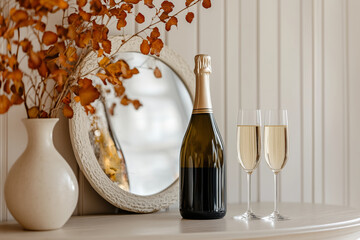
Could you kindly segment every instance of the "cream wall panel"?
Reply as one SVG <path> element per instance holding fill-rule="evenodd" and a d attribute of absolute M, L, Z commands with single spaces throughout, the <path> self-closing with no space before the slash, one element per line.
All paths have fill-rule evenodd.
<path fill-rule="evenodd" d="M 238 96 L 241 108 L 248 109 L 259 109 L 259 83 L 258 64 L 259 60 L 258 56 L 259 50 L 259 42 L 258 33 L 259 27 L 258 20 L 259 16 L 258 14 L 259 6 L 258 1 L 250 0 L 241 0 L 240 13 L 240 36 L 239 43 L 240 47 L 239 52 L 240 63 L 238 67 L 240 74 L 239 72 L 240 89 L 236 86 L 232 87 L 230 80 L 228 84 L 229 89 L 235 88 L 238 89 Z M 254 201 L 259 200 L 260 195 L 259 192 L 259 173 L 257 168 L 252 175 L 252 198 Z M 241 169 L 241 201 L 246 202 L 247 200 L 247 175 Z M 237 120 L 235 115 L 233 121 Z M 237 168 L 241 168 L 239 164 Z M 236 155 L 236 149 L 234 149 L 235 153 Z M 234 71 L 231 68 L 230 71 Z"/>
<path fill-rule="evenodd" d="M 302 102 L 301 89 L 301 56 L 300 51 L 301 47 L 300 22 L 300 17 L 301 9 L 300 0 L 281 0 L 279 8 L 280 10 L 279 28 L 280 28 L 279 38 L 280 66 L 279 64 L 280 104 L 281 108 L 288 109 L 289 133 L 289 139 L 290 143 L 289 150 L 289 159 L 282 173 L 281 180 L 281 201 L 298 201 L 302 198 L 301 194 L 302 174 L 301 137 L 302 127 L 301 106 Z"/>
<path fill-rule="evenodd" d="M 5 201 L 4 196 L 4 184 L 7 174 L 7 168 L 8 170 L 7 161 L 7 156 L 8 150 L 6 138 L 8 133 L 7 132 L 7 124 L 8 116 L 6 115 L 1 115 L 0 118 L 0 140 L 1 138 L 0 145 L 0 196 L 0 222 L 3 221 L 7 220 L 7 210 Z"/>
<path fill-rule="evenodd" d="M 359 125 L 360 121 L 360 105 L 359 107 L 360 97 L 359 93 L 360 89 L 360 60 L 360 29 L 359 25 L 360 21 L 360 1 L 356 0 L 349 0 L 348 3 L 348 45 L 348 88 L 349 116 L 348 120 L 349 124 L 349 130 L 348 149 L 350 162 L 349 163 L 349 202 L 351 206 L 360 206 L 360 190 L 359 186 L 360 180 L 360 160 L 359 162 L 360 150 L 359 143 L 360 129 Z"/>
<path fill-rule="evenodd" d="M 324 3 L 324 39 L 323 43 L 324 53 L 324 82 L 323 89 L 324 93 L 323 98 L 324 102 L 323 109 L 324 113 L 323 117 L 324 137 L 324 151 L 323 153 L 324 163 L 323 167 L 324 171 L 323 181 L 324 179 L 324 202 L 330 204 L 344 204 L 344 195 L 345 184 L 343 180 L 344 172 L 344 164 L 346 161 L 344 158 L 344 145 L 343 145 L 345 129 L 344 118 L 343 87 L 345 82 L 343 78 L 343 54 L 342 7 L 342 1 L 334 0 L 326 0 Z"/>
<path fill-rule="evenodd" d="M 323 154 L 324 150 L 323 140 L 324 126 L 323 116 L 324 112 L 323 103 L 324 87 L 323 89 L 324 81 L 324 68 L 323 64 L 324 56 L 324 48 L 323 33 L 324 29 L 323 18 L 324 0 L 313 0 L 314 8 L 313 13 L 314 35 L 313 33 L 314 55 L 314 84 L 313 88 L 314 94 L 314 114 L 313 118 L 314 134 L 314 177 L 313 181 L 314 187 L 314 202 L 319 203 L 324 203 L 324 170 L 323 166 L 324 160 Z"/>
<path fill-rule="evenodd" d="M 239 76 L 241 71 L 240 66 L 240 60 L 239 56 L 240 52 L 240 46 L 239 42 L 240 30 L 239 26 L 240 22 L 240 15 L 238 14 L 240 10 L 240 1 L 236 0 L 227 0 L 225 3 L 225 10 L 226 24 L 225 28 L 226 46 L 225 71 L 226 99 L 226 132 L 225 145 L 227 156 L 227 174 L 228 178 L 227 185 L 227 192 L 228 202 L 239 202 L 241 191 L 240 186 L 242 186 L 240 167 L 237 157 L 236 146 L 236 120 L 240 97 L 239 90 L 240 92 L 240 85 Z"/>
<path fill-rule="evenodd" d="M 280 95 L 279 88 L 279 31 L 279 0 L 259 0 L 259 60 L 258 64 L 259 70 L 259 89 L 260 89 L 259 93 L 260 105 L 261 109 L 273 109 L 279 107 L 279 99 Z M 267 165 L 264 157 L 262 157 L 259 170 L 260 178 L 260 201 L 273 201 L 273 174 Z"/>
<path fill-rule="evenodd" d="M 301 66 L 300 73 L 302 105 L 301 112 L 302 110 L 302 132 L 300 132 L 302 139 L 302 147 L 301 152 L 302 168 L 302 201 L 307 202 L 313 202 L 313 195 L 314 163 L 314 150 L 313 144 L 314 130 L 313 126 L 314 96 L 314 90 L 313 86 L 314 82 L 314 73 L 313 56 L 314 52 L 313 41 L 313 0 L 301 0 L 301 16 L 300 14 L 301 21 L 301 41 L 300 50 Z"/>

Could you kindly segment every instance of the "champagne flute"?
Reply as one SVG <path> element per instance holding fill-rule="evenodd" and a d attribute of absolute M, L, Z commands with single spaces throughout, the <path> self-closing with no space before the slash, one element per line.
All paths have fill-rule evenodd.
<path fill-rule="evenodd" d="M 284 167 L 287 161 L 288 157 L 288 121 L 287 110 L 267 110 L 265 117 L 264 136 L 265 154 L 265 158 L 268 165 L 274 174 L 274 211 L 269 216 L 262 218 L 265 220 L 274 221 L 278 221 L 287 220 L 288 218 L 283 216 L 279 213 L 278 206 L 278 177 L 281 171 Z"/>
<path fill-rule="evenodd" d="M 241 215 L 233 217 L 234 219 L 247 221 L 261 219 L 253 213 L 251 207 L 251 176 L 253 172 L 256 168 L 258 166 L 261 154 L 261 135 L 260 131 L 261 125 L 261 114 L 260 110 L 244 110 L 240 109 L 238 113 L 237 126 L 237 147 L 238 159 L 242 167 L 247 174 L 248 192 L 248 202 L 247 211 Z"/>

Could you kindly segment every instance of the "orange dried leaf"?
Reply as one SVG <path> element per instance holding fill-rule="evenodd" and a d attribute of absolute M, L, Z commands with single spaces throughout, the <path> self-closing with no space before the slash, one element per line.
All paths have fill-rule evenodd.
<path fill-rule="evenodd" d="M 90 31 L 86 31 L 82 33 L 79 36 L 79 37 L 76 42 L 77 46 L 81 48 L 85 48 L 87 46 L 91 39 L 91 33 Z"/>
<path fill-rule="evenodd" d="M 115 93 L 117 97 L 121 97 L 125 92 L 125 87 L 124 87 L 121 85 L 115 85 L 114 87 Z"/>
<path fill-rule="evenodd" d="M 84 21 L 90 21 L 91 17 L 91 14 L 86 12 L 81 9 L 79 10 L 79 14 Z"/>
<path fill-rule="evenodd" d="M 185 4 L 187 8 L 194 0 L 186 0 Z"/>
<path fill-rule="evenodd" d="M 211 0 L 203 0 L 202 5 L 204 8 L 210 8 L 211 6 Z"/>
<path fill-rule="evenodd" d="M 92 80 L 91 80 L 87 78 L 83 78 L 78 80 L 78 84 L 80 88 L 84 88 L 91 87 L 92 85 Z"/>
<path fill-rule="evenodd" d="M 71 103 L 71 94 L 69 91 L 68 93 L 62 100 L 63 103 L 68 105 L 69 104 Z"/>
<path fill-rule="evenodd" d="M 79 96 L 75 96 L 74 98 L 75 102 L 80 102 L 80 97 Z"/>
<path fill-rule="evenodd" d="M 176 17 L 173 16 L 166 22 L 165 27 L 166 31 L 170 31 L 172 25 L 173 27 L 173 25 L 177 26 L 178 20 Z"/>
<path fill-rule="evenodd" d="M 10 86 L 10 80 L 9 79 L 7 80 L 6 81 L 3 87 L 5 93 L 10 94 L 11 93 Z"/>
<path fill-rule="evenodd" d="M 79 7 L 83 7 L 87 4 L 87 0 L 77 0 L 77 4 Z"/>
<path fill-rule="evenodd" d="M 165 20 L 169 18 L 169 15 L 165 13 L 162 13 L 159 18 L 160 18 L 160 20 L 164 22 Z"/>
<path fill-rule="evenodd" d="M 72 62 L 76 61 L 77 59 L 77 57 L 76 48 L 72 47 L 70 47 L 66 50 L 66 54 L 65 54 L 69 61 Z"/>
<path fill-rule="evenodd" d="M 32 44 L 31 43 L 28 39 L 24 39 L 24 40 L 20 42 L 20 46 L 21 46 L 24 53 L 26 53 L 32 48 Z"/>
<path fill-rule="evenodd" d="M 104 57 L 101 61 L 100 59 L 99 65 L 100 67 L 104 67 L 105 66 L 109 63 L 110 63 L 110 59 L 108 57 Z"/>
<path fill-rule="evenodd" d="M 0 95 L 0 114 L 6 113 L 10 107 L 11 105 L 11 103 L 7 96 L 3 95 Z"/>
<path fill-rule="evenodd" d="M 51 10 L 55 7 L 57 7 L 64 10 L 68 8 L 69 7 L 68 3 L 64 0 L 40 0 L 40 5 L 41 5 L 50 10 Z M 35 0 L 34 2 L 36 2 Z"/>
<path fill-rule="evenodd" d="M 194 17 L 195 16 L 193 12 L 188 12 L 185 18 L 188 23 L 191 23 L 193 21 Z"/>
<path fill-rule="evenodd" d="M 22 95 L 24 90 L 24 85 L 22 81 L 15 81 L 17 82 L 12 82 L 14 83 L 10 88 L 11 92 L 15 94 Z"/>
<path fill-rule="evenodd" d="M 143 40 L 143 41 L 140 46 L 140 49 L 142 53 L 146 55 L 149 54 L 150 50 L 150 46 L 147 40 Z"/>
<path fill-rule="evenodd" d="M 57 34 L 54 34 L 56 33 L 50 31 L 46 31 L 46 33 L 45 31 L 42 38 L 42 42 L 46 45 L 48 45 L 48 46 L 53 44 L 57 42 Z"/>
<path fill-rule="evenodd" d="M 126 106 L 127 105 L 131 103 L 131 100 L 127 98 L 126 94 L 125 96 L 123 96 L 120 102 L 121 104 Z"/>
<path fill-rule="evenodd" d="M 11 20 L 17 23 L 21 21 L 26 20 L 28 17 L 28 15 L 26 11 L 22 10 L 17 10 L 11 9 L 10 13 L 11 17 Z"/>
<path fill-rule="evenodd" d="M 160 33 L 158 28 L 156 26 L 152 31 L 150 35 L 150 37 L 156 39 L 156 38 L 160 37 Z"/>
<path fill-rule="evenodd" d="M 75 40 L 77 37 L 76 28 L 74 26 L 70 25 L 68 28 L 67 33 L 67 37 L 72 40 Z"/>
<path fill-rule="evenodd" d="M 97 73 L 96 76 L 100 78 L 104 84 L 105 85 L 107 85 L 106 79 L 109 77 L 105 74 L 101 73 Z"/>
<path fill-rule="evenodd" d="M 117 29 L 119 30 L 127 25 L 127 23 L 125 19 L 119 19 L 117 25 Z"/>
<path fill-rule="evenodd" d="M 38 21 L 34 27 L 36 29 L 42 32 L 44 32 L 46 28 L 46 24 L 41 21 Z"/>
<path fill-rule="evenodd" d="M 68 23 L 74 26 L 77 26 L 81 24 L 82 23 L 82 19 L 80 15 L 76 13 L 73 13 L 69 15 L 68 19 Z"/>
<path fill-rule="evenodd" d="M 79 80 L 79 84 L 80 88 L 79 92 L 80 102 L 82 106 L 86 106 L 98 99 L 100 95 L 99 91 L 92 85 L 92 81 L 90 79 L 84 78 Z M 83 81 L 83 84 L 81 84 L 81 80 Z"/>
<path fill-rule="evenodd" d="M 105 40 L 102 42 L 102 46 L 104 50 L 107 54 L 110 54 L 111 50 L 111 41 L 109 40 Z"/>
<path fill-rule="evenodd" d="M 136 68 L 132 68 L 134 69 L 131 69 L 131 73 L 132 75 L 140 73 L 138 72 L 140 71 Z"/>
<path fill-rule="evenodd" d="M 144 0 L 144 5 L 148 6 L 150 8 L 154 8 L 155 7 L 153 3 L 153 0 Z"/>
<path fill-rule="evenodd" d="M 154 76 L 157 78 L 161 78 L 162 76 L 162 74 L 159 68 L 157 66 L 154 70 Z"/>
<path fill-rule="evenodd" d="M 140 108 L 142 105 L 139 100 L 133 100 L 132 103 L 134 107 L 136 110 Z"/>
<path fill-rule="evenodd" d="M 42 61 L 40 57 L 39 57 L 37 53 L 36 53 L 31 50 L 29 51 L 29 55 L 28 64 L 29 68 L 34 69 L 36 69 L 40 67 Z"/>
<path fill-rule="evenodd" d="M 124 0 L 124 2 L 132 4 L 136 4 L 140 2 L 142 0 Z"/>
<path fill-rule="evenodd" d="M 144 15 L 140 13 L 138 13 L 135 19 L 136 22 L 142 24 L 140 23 L 144 23 L 145 19 Z"/>
<path fill-rule="evenodd" d="M 39 75 L 45 78 L 47 77 L 49 72 L 45 62 L 42 61 L 42 62 L 39 68 L 38 69 Z"/>
<path fill-rule="evenodd" d="M 73 109 L 68 105 L 64 105 L 63 110 L 63 115 L 68 118 L 72 118 L 73 116 Z"/>
<path fill-rule="evenodd" d="M 9 73 L 7 76 L 7 78 L 11 79 L 15 82 L 21 81 L 23 76 L 23 73 L 18 69 L 14 70 L 14 71 Z"/>
<path fill-rule="evenodd" d="M 116 63 L 109 64 L 106 68 L 106 72 L 107 70 L 110 74 L 115 76 L 116 75 L 120 73 L 121 71 L 121 66 L 120 62 L 116 62 Z"/>
<path fill-rule="evenodd" d="M 68 30 L 62 26 L 58 25 L 56 25 L 56 27 L 57 33 L 60 38 L 66 36 L 67 34 L 67 32 Z"/>
<path fill-rule="evenodd" d="M 38 107 L 34 106 L 35 107 L 31 107 L 29 110 L 28 108 L 28 114 L 29 118 L 37 118 L 39 115 L 39 111 Z"/>
<path fill-rule="evenodd" d="M 99 49 L 97 53 L 97 57 L 101 57 L 103 55 L 104 51 L 104 49 Z"/>
<path fill-rule="evenodd" d="M 11 96 L 11 103 L 14 105 L 18 105 L 23 103 L 24 101 L 24 99 L 20 96 L 22 95 L 14 94 Z"/>
<path fill-rule="evenodd" d="M 160 53 L 164 45 L 161 39 L 158 39 L 154 41 L 151 45 L 151 54 L 153 55 L 160 56 Z"/>
<path fill-rule="evenodd" d="M 173 8 L 174 8 L 174 4 L 171 2 L 167 1 L 163 1 L 161 5 L 161 10 L 162 8 L 164 12 L 168 14 L 168 13 L 172 12 Z"/>
<path fill-rule="evenodd" d="M 96 15 L 104 15 L 107 9 L 106 6 L 103 5 L 100 0 L 92 0 L 90 4 L 90 9 L 91 9 L 93 14 Z"/>
<path fill-rule="evenodd" d="M 41 118 L 48 118 L 49 117 L 48 113 L 42 110 L 41 109 L 39 116 Z"/>
<path fill-rule="evenodd" d="M 63 69 L 58 69 L 54 71 L 51 74 L 51 78 L 55 80 L 58 86 L 62 87 L 64 85 L 66 78 L 67 80 L 68 73 Z"/>

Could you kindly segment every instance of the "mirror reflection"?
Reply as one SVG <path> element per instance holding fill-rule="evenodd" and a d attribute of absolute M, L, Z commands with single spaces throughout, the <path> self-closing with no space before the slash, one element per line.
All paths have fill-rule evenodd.
<path fill-rule="evenodd" d="M 123 59 L 129 64 L 131 68 L 135 67 L 139 70 L 139 74 L 134 75 L 131 79 L 125 80 L 124 84 L 129 98 L 141 100 L 142 106 L 136 111 L 133 106 L 124 106 L 120 104 L 120 99 L 115 96 L 114 86 L 105 85 L 96 77 L 91 78 L 101 87 L 102 97 L 95 102 L 96 113 L 89 117 L 91 128 L 89 135 L 95 154 L 104 173 L 116 184 L 123 189 L 138 195 L 149 195 L 157 193 L 167 188 L 178 178 L 179 156 L 181 144 L 192 110 L 192 101 L 188 91 L 179 76 L 165 63 L 154 57 L 135 52 L 124 52 L 117 55 L 114 60 Z M 160 69 L 160 74 L 154 69 Z"/>

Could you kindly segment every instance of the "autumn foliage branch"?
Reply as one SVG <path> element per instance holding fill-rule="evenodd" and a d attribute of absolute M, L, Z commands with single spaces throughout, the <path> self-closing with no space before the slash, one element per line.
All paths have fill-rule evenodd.
<path fill-rule="evenodd" d="M 17 0 L 10 6 L 13 0 L 7 0 L 0 8 L 0 36 L 1 42 L 0 49 L 0 114 L 8 112 L 9 108 L 14 105 L 24 104 L 28 118 L 41 118 L 56 117 L 61 107 L 64 115 L 70 119 L 73 115 L 73 110 L 69 104 L 73 101 L 80 102 L 87 113 L 94 113 L 95 109 L 91 104 L 101 96 L 97 87 L 93 85 L 93 81 L 85 76 L 92 73 L 102 80 L 104 84 L 112 84 L 121 104 L 126 105 L 132 104 L 137 110 L 141 105 L 139 100 L 127 98 L 123 81 L 139 73 L 138 68 L 130 68 L 126 61 L 122 60 L 113 61 L 113 56 L 132 38 L 139 37 L 143 39 L 139 48 L 142 54 L 159 56 L 164 45 L 160 35 L 159 25 L 163 24 L 167 32 L 178 24 L 178 15 L 188 9 L 185 18 L 187 22 L 191 23 L 195 15 L 189 9 L 200 2 L 205 9 L 211 7 L 211 0 L 186 0 L 183 8 L 178 11 L 174 11 L 175 5 L 170 1 L 163 1 L 157 6 L 150 0 L 78 0 L 72 6 L 66 0 Z M 145 16 L 140 12 L 134 14 L 134 7 L 138 4 L 142 4 L 153 11 L 153 16 L 148 24 L 132 35 L 124 39 L 118 48 L 114 50 L 108 36 L 110 22 L 115 21 L 117 29 L 121 35 L 131 16 L 141 27 L 145 22 Z M 100 60 L 98 63 L 99 67 L 81 75 L 78 68 L 89 51 L 94 51 Z M 48 25 L 48 19 L 62 12 L 62 18 L 60 24 L 54 26 Z"/>

